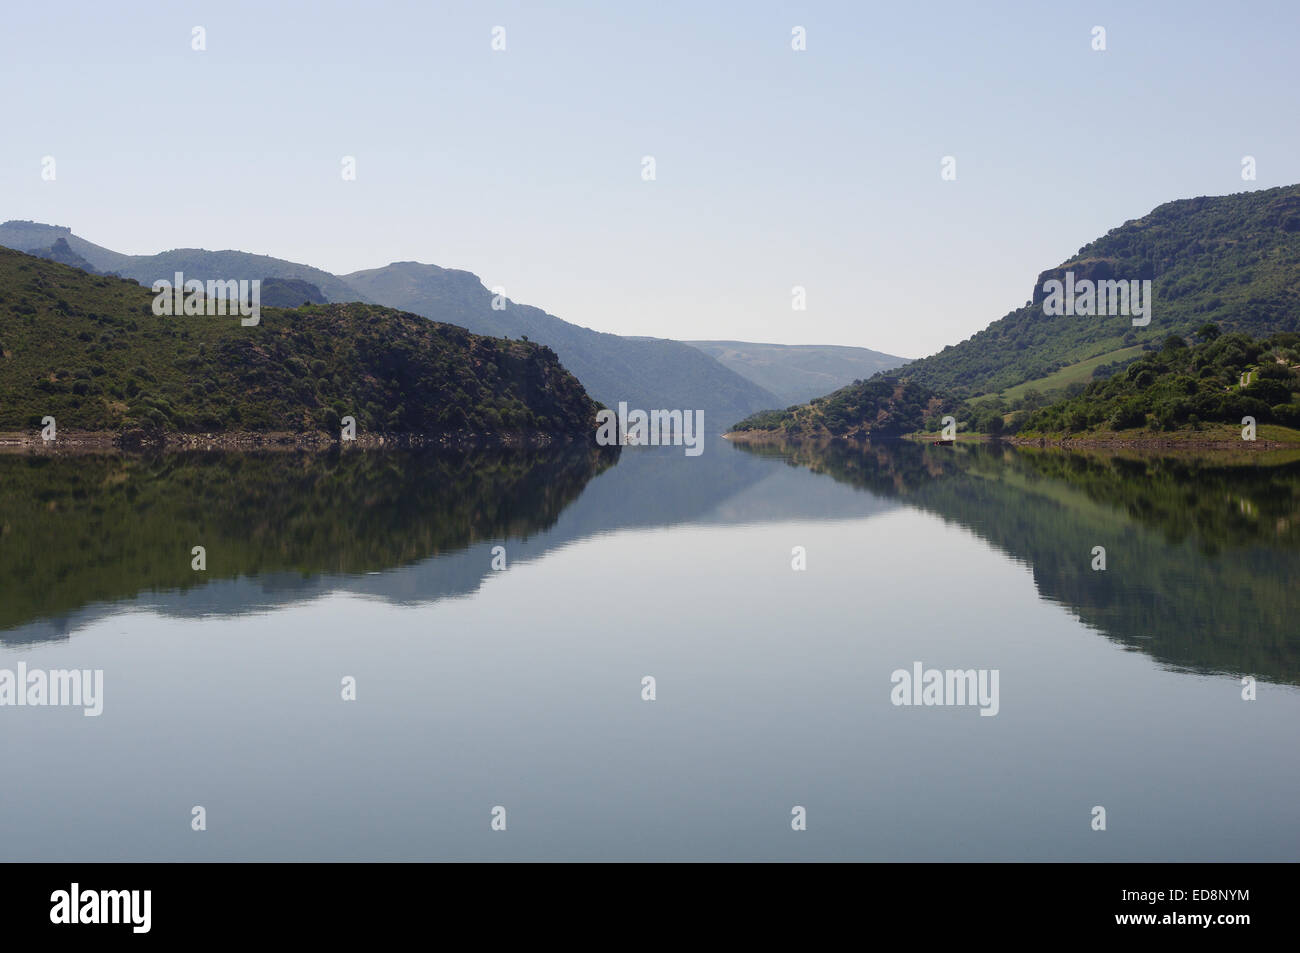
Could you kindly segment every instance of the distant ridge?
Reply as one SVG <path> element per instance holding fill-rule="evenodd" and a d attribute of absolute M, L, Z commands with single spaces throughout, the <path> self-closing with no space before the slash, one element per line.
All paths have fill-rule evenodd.
<path fill-rule="evenodd" d="M 330 302 L 369 301 L 336 276 L 317 268 L 267 256 L 231 250 L 215 251 L 191 248 L 175 249 L 152 255 L 127 255 L 112 251 L 78 237 L 69 228 L 24 221 L 11 221 L 0 224 L 0 245 L 29 253 L 34 249 L 49 247 L 62 237 L 72 250 L 100 271 L 117 273 L 147 286 L 157 279 L 171 279 L 177 270 L 197 280 L 240 278 L 278 278 L 303 280 L 315 286 Z"/>
<path fill-rule="evenodd" d="M 721 433 L 736 417 L 778 406 L 782 398 L 725 366 L 698 349 L 681 342 L 657 338 L 624 337 L 574 325 L 540 309 L 505 299 L 494 309 L 493 295 L 473 273 L 409 261 L 344 275 L 342 279 L 375 301 L 467 327 L 478 334 L 521 336 L 544 343 L 556 350 L 561 362 L 581 380 L 595 399 L 611 407 L 624 400 L 634 409 L 703 409 L 708 432 Z"/>
<path fill-rule="evenodd" d="M 827 345 L 787 345 L 731 341 L 685 341 L 718 360 L 722 364 L 778 396 L 782 407 L 799 404 L 880 372 L 892 370 L 908 363 L 910 359 L 858 347 Z"/>
<path fill-rule="evenodd" d="M 88 261 L 73 250 L 65 237 L 59 237 L 50 248 L 37 248 L 29 250 L 30 254 L 83 270 L 92 274 L 100 274 L 99 270 L 93 267 Z"/>

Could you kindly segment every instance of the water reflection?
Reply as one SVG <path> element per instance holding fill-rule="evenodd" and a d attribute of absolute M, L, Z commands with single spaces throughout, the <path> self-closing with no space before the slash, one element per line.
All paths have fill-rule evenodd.
<path fill-rule="evenodd" d="M 0 616 L 5 641 L 35 641 L 57 636 L 85 620 L 68 614 L 92 603 L 109 603 L 145 592 L 174 594 L 164 601 L 173 612 L 238 612 L 267 601 L 268 595 L 315 588 L 314 578 L 382 571 L 464 549 L 486 539 L 525 538 L 548 528 L 595 475 L 617 458 L 582 446 L 543 451 L 292 453 L 192 453 L 153 458 L 102 455 L 0 458 L 0 540 L 0 584 L 6 593 Z M 206 570 L 194 571 L 191 554 L 194 546 L 205 548 Z M 257 581 L 224 588 L 210 584 L 240 578 Z M 52 620 L 50 625 L 21 628 L 34 620 Z"/>
<path fill-rule="evenodd" d="M 182 617 L 259 611 L 340 590 L 411 605 L 476 591 L 491 571 L 493 546 L 505 543 L 510 564 L 534 559 L 576 540 L 638 527 L 858 518 L 908 505 L 960 525 L 1030 567 L 1040 596 L 1066 607 L 1097 631 L 1172 668 L 1300 683 L 1300 605 L 1293 585 L 1300 576 L 1300 462 L 1266 466 L 1206 460 L 1092 456 L 994 446 L 935 447 L 909 443 L 733 447 L 719 441 L 699 458 L 685 459 L 676 448 L 636 448 L 617 456 L 583 447 L 446 453 L 185 454 L 162 457 L 0 457 L 0 643 L 21 644 L 57 639 L 128 604 Z M 192 547 L 206 548 L 206 572 L 191 569 Z M 1106 550 L 1106 571 L 1092 569 L 1098 545 Z"/>
<path fill-rule="evenodd" d="M 1238 460 L 1087 455 L 995 445 L 934 446 L 900 441 L 865 445 L 848 443 L 742 446 L 741 451 L 798 464 L 840 482 L 938 514 L 961 525 L 1031 567 L 1040 595 L 1070 609 L 1085 623 L 1128 648 L 1145 652 L 1171 668 L 1207 673 L 1249 674 L 1276 682 L 1300 683 L 1300 605 L 1295 584 L 1300 575 L 1300 462 L 1265 465 Z M 1093 569 L 1097 546 L 1105 548 L 1105 571 Z"/>
<path fill-rule="evenodd" d="M 830 486 L 801 486 L 798 472 L 741 454 L 719 440 L 702 457 L 685 459 L 678 448 L 639 448 L 620 453 L 573 446 L 528 451 L 288 453 L 194 453 L 152 458 L 121 456 L 0 456 L 0 582 L 7 597 L 0 606 L 0 645 L 57 640 L 128 602 L 176 616 L 250 613 L 336 591 L 349 591 L 400 603 L 422 603 L 475 591 L 492 570 L 493 546 L 505 543 L 507 564 L 533 559 L 572 541 L 624 529 L 693 523 L 740 523 L 796 516 L 817 519 L 871 515 L 897 504 Z M 201 545 L 206 551 L 206 571 L 192 570 L 192 548 Z"/>

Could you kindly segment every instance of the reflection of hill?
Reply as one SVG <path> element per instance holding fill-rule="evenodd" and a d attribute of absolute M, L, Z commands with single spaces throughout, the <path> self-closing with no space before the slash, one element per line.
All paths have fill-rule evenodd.
<path fill-rule="evenodd" d="M 7 490 L 0 502 L 0 583 L 9 597 L 0 608 L 0 642 L 15 643 L 62 638 L 128 599 L 173 615 L 236 614 L 267 609 L 341 589 L 405 604 L 474 592 L 490 570 L 492 546 L 506 542 L 510 565 L 532 559 L 575 540 L 622 529 L 693 522 L 716 523 L 865 516 L 896 505 L 867 494 L 850 494 L 797 468 L 777 466 L 717 441 L 699 458 L 685 458 L 680 448 L 625 449 L 617 459 L 583 448 L 462 454 L 352 452 L 328 457 L 292 454 L 188 454 L 152 460 L 114 457 L 0 457 L 0 477 Z M 207 572 L 192 571 L 190 551 L 197 544 L 207 549 Z"/>
<path fill-rule="evenodd" d="M 841 444 L 755 450 L 769 455 L 782 454 L 836 480 L 902 500 L 960 524 L 1031 566 L 1040 594 L 1067 607 L 1110 638 L 1173 667 L 1206 672 L 1248 673 L 1280 682 L 1300 683 L 1300 603 L 1294 583 L 1300 576 L 1300 466 L 1225 466 L 1186 460 L 1139 461 L 981 446 L 945 448 L 903 442 L 865 446 Z M 1091 552 L 1099 544 L 1107 549 L 1107 571 L 1093 572 Z"/>
<path fill-rule="evenodd" d="M 0 627 L 8 629 L 32 619 L 59 615 L 94 602 L 117 600 L 148 590 L 185 590 L 216 580 L 245 576 L 350 574 L 403 565 L 487 539 L 529 535 L 553 525 L 559 513 L 611 458 L 582 446 L 544 452 L 266 454 L 181 454 L 153 460 L 110 456 L 0 458 L 0 478 L 7 489 L 0 501 L 0 577 L 6 596 L 0 611 Z M 199 544 L 206 548 L 206 573 L 191 569 L 191 549 Z"/>

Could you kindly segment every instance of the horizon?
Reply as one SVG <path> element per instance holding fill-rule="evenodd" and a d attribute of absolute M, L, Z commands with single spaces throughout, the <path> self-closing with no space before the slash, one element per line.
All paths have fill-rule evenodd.
<path fill-rule="evenodd" d="M 900 354 L 860 345 L 845 344 L 840 342 L 802 342 L 792 343 L 779 341 L 713 337 L 669 338 L 662 335 L 625 334 L 624 337 L 707 343 L 711 342 L 722 343 L 730 342 L 769 345 L 793 348 L 863 348 L 893 357 L 905 358 L 909 362 L 940 353 L 944 348 L 922 354 Z M 144 257 L 171 252 L 190 250 L 217 253 L 231 252 L 255 255 L 315 268 L 320 268 L 312 262 L 295 260 L 264 252 L 252 252 L 239 248 L 207 248 L 201 245 L 177 246 L 144 253 L 126 253 L 115 247 L 89 238 L 71 226 L 30 220 L 6 219 L 0 225 L 18 223 L 61 229 L 76 237 L 110 251 Z M 426 262 L 413 259 L 399 259 L 380 265 L 354 269 L 344 272 L 326 272 L 342 280 L 349 275 L 379 270 L 396 265 L 407 264 L 436 267 L 448 271 L 457 271 L 472 275 L 486 290 L 487 284 L 483 277 L 468 269 L 451 267 L 434 262 Z M 1236 195 L 1297 187 L 1300 183 L 1289 183 L 1270 187 L 1216 195 L 1199 195 L 1170 199 L 1116 225 L 1112 229 L 1142 219 L 1161 206 L 1200 199 L 1228 198 Z M 535 307 L 563 320 L 570 321 L 563 314 L 528 301 L 521 301 L 511 297 L 516 304 Z M 960 343 L 1005 315 L 1005 313 L 992 317 L 961 340 L 948 342 L 944 347 Z M 1035 276 L 1062 263 L 1058 262 L 1051 265 L 1042 265 L 1036 269 Z M 1104 232 L 1080 246 L 1082 248 L 1104 236 Z M 605 333 L 615 333 L 599 327 L 593 327 L 592 330 Z M 1031 286 L 1032 297 L 1036 286 Z"/>
<path fill-rule="evenodd" d="M 78 0 L 70 8 L 17 10 L 0 48 L 16 72 L 40 77 L 42 96 L 14 102 L 0 170 L 11 218 L 70 224 L 76 234 L 128 255 L 189 247 L 237 249 L 314 266 L 338 275 L 410 259 L 462 271 L 571 323 L 626 336 L 854 346 L 920 357 L 967 338 L 1025 301 L 1028 281 L 1106 232 L 1173 199 L 1260 190 L 1300 181 L 1300 133 L 1275 117 L 1297 112 L 1288 49 L 1300 12 L 1278 1 L 1226 21 L 1210 2 L 1131 9 L 1099 2 L 1084 15 L 1017 2 L 990 12 L 946 4 L 919 23 L 900 10 L 866 11 L 844 4 L 726 9 L 593 10 L 577 5 L 424 8 L 387 3 L 372 17 L 295 5 L 268 11 L 246 3 L 178 11 L 158 3 L 110 13 Z M 98 100 L 133 104 L 84 117 L 85 75 L 96 76 Z M 791 316 L 791 288 L 807 288 L 807 310 Z M 956 180 L 940 179 L 943 157 L 956 157 Z M 356 179 L 342 180 L 339 162 L 354 156 Z M 1105 27 L 1106 49 L 1092 50 L 1094 25 Z M 40 176 L 46 156 L 58 162 L 53 182 Z M 791 49 L 795 26 L 805 28 L 805 50 Z M 656 159 L 654 181 L 641 178 L 646 155 Z M 1246 156 L 1256 160 L 1256 180 L 1241 178 Z M 165 135 L 154 116 L 182 120 Z M 504 49 L 492 49 L 495 26 L 504 26 Z M 204 50 L 192 50 L 194 28 L 203 27 Z"/>

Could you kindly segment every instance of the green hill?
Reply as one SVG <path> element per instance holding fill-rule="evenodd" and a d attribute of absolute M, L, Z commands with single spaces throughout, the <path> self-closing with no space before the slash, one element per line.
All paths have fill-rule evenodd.
<path fill-rule="evenodd" d="M 158 317 L 152 312 L 153 293 L 130 280 L 92 274 L 0 247 L 0 431 L 38 429 L 43 415 L 55 416 L 59 430 L 175 432 L 260 431 L 336 433 L 340 416 L 354 415 L 359 431 L 419 434 L 496 434 L 516 432 L 591 436 L 597 406 L 546 346 L 477 336 L 459 327 L 364 303 L 316 305 L 290 310 L 262 308 L 260 325 L 244 327 L 237 316 Z"/>
<path fill-rule="evenodd" d="M 906 366 L 909 379 L 963 397 L 1001 392 L 1030 381 L 1039 392 L 1090 379 L 1091 369 L 1084 362 L 1097 366 L 1130 359 L 1136 345 L 1159 344 L 1170 334 L 1189 336 L 1201 325 L 1213 321 L 1226 332 L 1239 331 L 1261 337 L 1280 331 L 1300 331 L 1300 185 L 1216 197 L 1203 197 L 1166 203 L 1085 246 L 1073 258 L 1039 275 L 1030 301 L 967 340 Z M 1069 270 L 1079 279 L 1151 279 L 1154 302 L 1151 324 L 1136 328 L 1129 317 L 1046 316 L 1043 309 L 1044 281 L 1061 278 Z"/>

